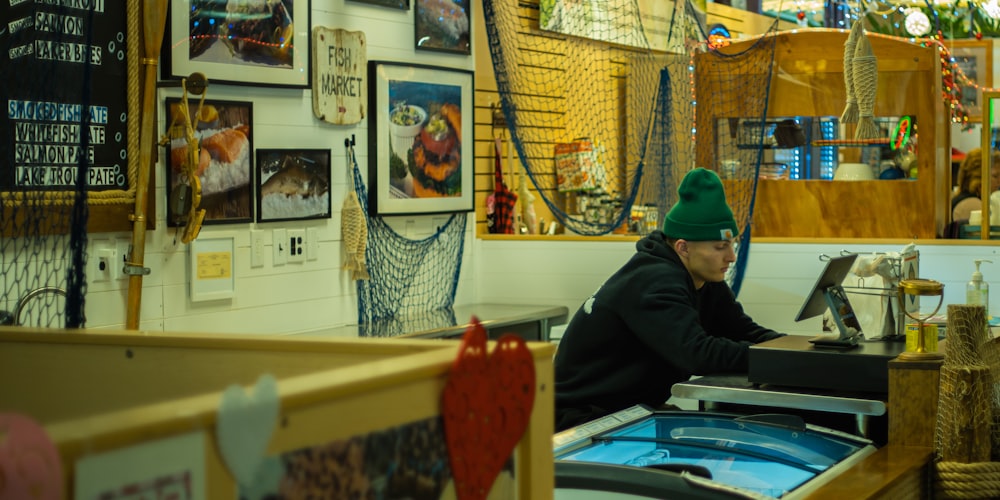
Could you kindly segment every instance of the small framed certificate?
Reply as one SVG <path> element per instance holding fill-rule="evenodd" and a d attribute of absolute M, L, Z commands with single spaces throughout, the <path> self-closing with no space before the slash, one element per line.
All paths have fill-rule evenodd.
<path fill-rule="evenodd" d="M 207 234 L 203 232 L 200 236 L 189 244 L 190 297 L 192 302 L 198 302 L 225 299 L 231 299 L 235 294 L 234 262 L 235 242 L 235 237 L 232 233 L 218 234 Z"/>

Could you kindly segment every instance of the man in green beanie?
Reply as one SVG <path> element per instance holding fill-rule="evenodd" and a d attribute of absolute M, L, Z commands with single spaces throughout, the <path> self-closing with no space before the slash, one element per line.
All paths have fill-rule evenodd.
<path fill-rule="evenodd" d="M 637 404 L 659 407 L 669 399 L 672 385 L 697 375 L 748 370 L 748 346 L 784 335 L 762 327 L 745 314 L 723 277 L 736 259 L 733 244 L 739 231 L 717 174 L 699 167 L 687 173 L 678 188 L 679 200 L 666 215 L 662 232 L 656 231 L 636 243 L 636 254 L 612 276 L 577 311 L 567 327 L 555 356 L 556 430 L 563 430 Z"/>

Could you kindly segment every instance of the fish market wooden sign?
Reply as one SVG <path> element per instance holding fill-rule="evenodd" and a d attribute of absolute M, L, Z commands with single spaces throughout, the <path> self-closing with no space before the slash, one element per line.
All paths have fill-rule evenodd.
<path fill-rule="evenodd" d="M 367 63 L 365 33 L 320 27 L 313 29 L 313 76 L 312 89 L 314 114 L 318 119 L 335 124 L 357 124 L 364 118 L 367 95 L 366 69 Z"/>

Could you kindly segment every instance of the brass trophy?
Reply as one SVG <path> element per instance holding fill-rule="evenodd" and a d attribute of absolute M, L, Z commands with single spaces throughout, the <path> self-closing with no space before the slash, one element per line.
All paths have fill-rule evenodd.
<path fill-rule="evenodd" d="M 916 321 L 918 325 L 916 351 L 904 351 L 898 357 L 903 360 L 915 361 L 934 360 L 943 359 L 943 354 L 938 352 L 928 352 L 925 345 L 924 332 L 925 321 L 937 313 L 943 303 L 943 283 L 933 280 L 915 278 L 901 280 L 898 286 L 898 300 L 900 309 L 909 317 Z M 930 314 L 913 316 L 906 309 L 904 299 L 906 295 L 917 296 L 939 296 L 938 304 Z"/>

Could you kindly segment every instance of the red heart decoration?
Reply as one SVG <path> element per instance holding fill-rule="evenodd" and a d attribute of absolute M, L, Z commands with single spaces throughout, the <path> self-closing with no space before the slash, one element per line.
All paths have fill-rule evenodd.
<path fill-rule="evenodd" d="M 43 427 L 30 417 L 14 413 L 0 413 L 0 500 L 26 499 L 55 500 L 63 498 L 62 465 L 58 451 Z"/>
<path fill-rule="evenodd" d="M 524 433 L 529 422 L 535 395 L 535 375 L 533 358 L 523 339 L 515 334 L 503 334 L 491 355 L 487 351 L 487 334 L 477 318 L 473 316 L 471 325 L 465 332 L 443 393 L 442 400 L 445 437 L 457 496 L 461 500 L 485 499 L 498 475 Z"/>

